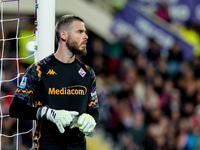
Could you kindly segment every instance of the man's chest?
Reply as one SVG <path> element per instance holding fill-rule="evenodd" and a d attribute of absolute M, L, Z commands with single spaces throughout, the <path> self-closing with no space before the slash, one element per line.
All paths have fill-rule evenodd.
<path fill-rule="evenodd" d="M 89 94 L 90 86 L 90 76 L 88 72 L 82 68 L 80 67 L 62 67 L 64 68 L 57 67 L 53 67 L 49 66 L 51 67 L 47 67 L 43 70 L 41 79 L 38 86 L 37 87 L 36 95 L 37 99 L 41 99 L 41 101 L 45 104 L 47 104 L 53 108 L 57 109 L 64 108 L 68 110 L 72 108 L 77 108 L 76 110 L 82 109 L 78 107 L 79 104 L 83 104 L 83 106 L 86 106 L 87 104 Z"/>
<path fill-rule="evenodd" d="M 76 67 L 76 66 L 72 68 L 73 67 L 55 67 L 47 66 L 43 72 L 43 73 L 40 86 L 42 86 L 45 91 L 46 94 L 51 95 L 85 95 L 88 91 L 90 87 L 90 76 L 88 72 L 84 68 L 80 67 Z"/>

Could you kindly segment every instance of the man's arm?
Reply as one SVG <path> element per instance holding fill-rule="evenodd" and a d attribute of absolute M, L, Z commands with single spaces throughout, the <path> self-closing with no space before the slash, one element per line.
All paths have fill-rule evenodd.
<path fill-rule="evenodd" d="M 12 100 L 12 101 L 9 108 L 9 113 L 10 117 L 18 118 L 22 119 L 31 120 L 36 120 L 37 108 L 35 108 L 29 105 L 24 101 L 16 97 L 15 96 Z"/>
<path fill-rule="evenodd" d="M 52 122 L 57 126 L 60 133 L 64 133 L 65 131 L 64 127 L 69 126 L 74 116 L 78 115 L 78 112 L 74 111 L 58 110 L 52 109 L 47 106 L 43 106 L 38 108 L 33 107 L 28 104 L 32 102 L 33 93 L 34 95 L 36 87 L 37 86 L 41 78 L 42 72 L 42 67 L 45 62 L 42 60 L 41 62 L 33 64 L 28 68 L 23 77 L 21 82 L 14 95 L 10 106 L 9 109 L 9 113 L 10 117 L 13 117 L 21 119 L 32 120 L 47 120 Z"/>
<path fill-rule="evenodd" d="M 93 117 L 96 123 L 98 123 L 99 116 L 99 112 L 98 108 L 94 108 L 96 109 L 90 109 L 86 112 L 89 114 Z"/>
<path fill-rule="evenodd" d="M 79 130 L 83 132 L 86 135 L 91 137 L 95 134 L 94 131 L 94 130 L 99 118 L 99 114 L 98 107 L 99 107 L 97 94 L 96 89 L 96 77 L 94 72 L 92 68 L 88 67 L 86 67 L 90 73 L 90 92 L 88 100 L 88 104 L 86 113 L 81 114 L 81 115 L 78 120 Z"/>
<path fill-rule="evenodd" d="M 24 74 L 24 75 L 20 84 L 17 88 L 17 90 L 16 90 L 9 108 L 9 113 L 10 117 L 12 117 L 29 120 L 36 120 L 36 118 L 37 108 L 33 108 L 35 107 L 29 105 L 30 101 L 31 103 L 32 96 L 34 92 L 36 86 L 41 76 L 40 73 L 42 71 L 35 69 L 39 66 L 38 64 L 40 63 L 35 63 L 28 68 Z"/>
<path fill-rule="evenodd" d="M 90 73 L 91 82 L 90 83 L 90 91 L 89 98 L 88 102 L 87 111 L 86 113 L 90 114 L 95 120 L 97 124 L 99 117 L 99 112 L 98 108 L 99 108 L 98 98 L 96 90 L 96 77 L 95 73 L 93 69 L 89 67 L 88 69 Z"/>
<path fill-rule="evenodd" d="M 64 133 L 65 131 L 64 127 L 69 126 L 74 116 L 78 115 L 78 112 L 74 111 L 59 110 L 55 110 L 50 108 L 47 106 L 43 106 L 38 108 L 38 109 L 31 106 L 27 105 L 27 103 L 21 99 L 17 98 L 13 98 L 9 110 L 10 117 L 12 117 L 29 120 L 39 120 L 43 119 L 44 120 L 48 120 L 56 124 L 56 125 L 61 133 Z"/>

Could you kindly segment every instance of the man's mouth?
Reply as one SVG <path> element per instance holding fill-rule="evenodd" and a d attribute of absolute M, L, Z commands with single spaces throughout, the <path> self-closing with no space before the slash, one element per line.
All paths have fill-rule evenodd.
<path fill-rule="evenodd" d="M 87 45 L 87 42 L 83 42 L 82 45 L 85 46 Z"/>

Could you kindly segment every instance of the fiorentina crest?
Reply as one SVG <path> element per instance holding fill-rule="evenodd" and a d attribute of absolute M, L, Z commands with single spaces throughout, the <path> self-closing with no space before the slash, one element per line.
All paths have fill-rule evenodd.
<path fill-rule="evenodd" d="M 86 73 L 82 68 L 77 72 L 83 77 L 87 74 Z"/>

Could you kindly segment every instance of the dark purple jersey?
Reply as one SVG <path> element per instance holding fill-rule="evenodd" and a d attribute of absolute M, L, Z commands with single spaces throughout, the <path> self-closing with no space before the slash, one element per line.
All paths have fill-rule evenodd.
<path fill-rule="evenodd" d="M 18 103 L 33 103 L 35 108 L 46 105 L 53 109 L 60 110 L 62 109 L 70 111 L 78 111 L 80 116 L 83 113 L 87 113 L 93 116 L 96 121 L 98 121 L 98 107 L 99 107 L 96 89 L 96 78 L 93 69 L 76 59 L 74 62 L 67 64 L 61 62 L 55 58 L 53 54 L 38 62 L 32 65 L 28 68 L 23 77 L 21 82 L 14 95 L 13 100 L 11 104 L 13 110 L 16 109 L 16 111 L 25 111 L 24 109 L 19 110 L 20 104 Z M 38 147 L 43 148 L 45 147 L 51 149 L 65 149 L 67 143 L 79 143 L 85 140 L 84 134 L 80 132 L 78 128 L 70 129 L 67 126 L 64 134 L 61 134 L 54 123 L 46 120 L 37 121 L 37 125 L 35 133 L 34 142 L 36 149 Z M 21 115 L 16 115 L 15 117 L 29 119 L 34 119 L 34 117 L 28 118 L 28 113 L 34 113 L 29 116 L 34 116 L 36 111 L 32 111 L 28 112 L 24 112 L 24 118 L 23 116 L 23 112 L 21 112 Z"/>

